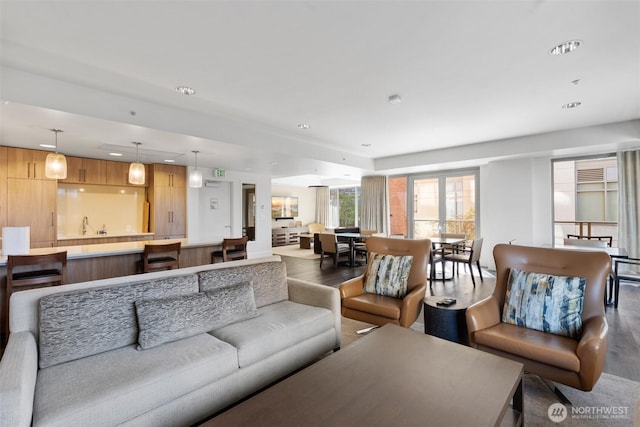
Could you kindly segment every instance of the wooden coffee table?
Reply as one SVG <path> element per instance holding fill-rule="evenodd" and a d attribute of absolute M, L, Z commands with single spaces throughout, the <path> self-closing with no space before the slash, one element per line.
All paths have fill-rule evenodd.
<path fill-rule="evenodd" d="M 523 424 L 523 364 L 394 325 L 385 325 L 363 338 L 206 422 L 202 426 L 308 426 L 427 425 L 486 426 Z"/>

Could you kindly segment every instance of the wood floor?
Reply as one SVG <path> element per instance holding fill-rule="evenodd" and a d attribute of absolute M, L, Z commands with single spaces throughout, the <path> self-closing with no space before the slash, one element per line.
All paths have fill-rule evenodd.
<path fill-rule="evenodd" d="M 619 308 L 607 307 L 606 314 L 609 327 L 609 346 L 604 371 L 611 374 L 636 381 L 640 381 L 640 317 L 640 287 L 629 283 L 621 283 Z M 287 272 L 289 276 L 337 288 L 342 282 L 363 273 L 365 266 L 351 267 L 339 266 L 335 269 L 331 262 L 324 262 L 322 271 L 319 267 L 319 260 L 312 260 L 281 256 L 287 266 Z M 492 293 L 495 283 L 494 276 L 489 272 L 483 271 L 484 281 L 480 282 L 476 274 L 476 285 L 475 290 L 468 274 L 464 274 L 461 269 L 460 276 L 444 282 L 438 280 L 427 290 L 427 295 L 446 295 L 454 298 L 471 297 L 475 300 L 479 300 Z M 423 318 L 421 314 L 416 322 L 411 328 L 423 332 Z"/>

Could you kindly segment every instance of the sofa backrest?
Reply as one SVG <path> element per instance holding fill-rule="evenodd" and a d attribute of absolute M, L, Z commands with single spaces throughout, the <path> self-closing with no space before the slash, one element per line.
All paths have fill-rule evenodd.
<path fill-rule="evenodd" d="M 276 261 L 236 267 L 223 268 L 198 272 L 200 288 L 200 292 L 207 292 L 239 283 L 251 281 L 253 286 L 256 304 L 257 308 L 267 305 L 286 300 L 288 299 L 288 288 L 287 281 L 286 264 L 281 261 Z"/>
<path fill-rule="evenodd" d="M 39 364 L 42 368 L 134 344 L 138 341 L 138 327 L 134 302 L 181 295 L 198 293 L 198 277 L 194 274 L 183 275 L 133 282 L 121 285 L 83 290 L 79 290 L 45 296 L 40 300 L 39 321 Z"/>

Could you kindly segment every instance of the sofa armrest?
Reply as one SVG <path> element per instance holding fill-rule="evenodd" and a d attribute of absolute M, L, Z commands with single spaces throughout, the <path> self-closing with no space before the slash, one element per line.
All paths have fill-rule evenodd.
<path fill-rule="evenodd" d="M 499 324 L 501 320 L 500 315 L 501 311 L 497 301 L 493 296 L 491 296 L 469 306 L 466 311 L 466 320 L 468 331 L 470 346 L 476 348 L 477 346 L 475 342 L 474 335 L 475 332 Z"/>
<path fill-rule="evenodd" d="M 336 348 L 339 348 L 341 344 L 341 309 L 340 296 L 338 290 L 332 287 L 293 278 L 287 278 L 288 286 L 289 300 L 293 302 L 319 307 L 326 308 L 332 311 L 334 316 L 334 321 L 337 334 L 336 341 Z"/>
<path fill-rule="evenodd" d="M 9 334 L 9 340 L 0 364 L 0 426 L 31 426 L 36 380 L 38 369 L 38 357 L 37 346 L 34 335 L 29 330 Z"/>
<path fill-rule="evenodd" d="M 605 361 L 607 350 L 607 343 L 608 325 L 605 316 L 597 316 L 589 319 L 583 324 L 583 328 L 582 335 L 577 347 L 576 352 L 580 362 L 580 376 L 582 384 L 585 386 L 585 391 L 589 391 L 595 384 L 602 371 Z"/>
<path fill-rule="evenodd" d="M 344 282 L 339 286 L 340 296 L 340 300 L 356 296 L 363 294 L 364 290 L 364 276 L 360 275 Z"/>

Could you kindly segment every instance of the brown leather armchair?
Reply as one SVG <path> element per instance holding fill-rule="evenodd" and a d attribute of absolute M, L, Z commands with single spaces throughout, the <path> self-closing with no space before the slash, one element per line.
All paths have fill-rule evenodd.
<path fill-rule="evenodd" d="M 373 236 L 367 239 L 366 244 L 368 252 L 401 256 L 412 255 L 413 259 L 407 283 L 407 295 L 402 299 L 363 292 L 366 273 L 340 284 L 341 308 L 342 315 L 349 318 L 381 326 L 388 323 L 396 324 L 404 327 L 408 327 L 415 322 L 419 314 L 426 290 L 427 267 L 429 263 L 431 241 L 427 239 L 416 240 L 406 239 L 396 239 Z"/>
<path fill-rule="evenodd" d="M 470 346 L 523 363 L 525 371 L 585 391 L 590 391 L 599 378 L 606 358 L 608 328 L 603 305 L 606 281 L 611 269 L 611 258 L 604 252 L 557 249 L 500 244 L 495 246 L 493 253 L 496 264 L 496 286 L 491 296 L 474 304 L 467 309 L 466 314 Z M 512 268 L 526 271 L 565 276 L 586 277 L 582 315 L 582 332 L 579 339 L 556 335 L 501 322 L 509 275 Z"/>

